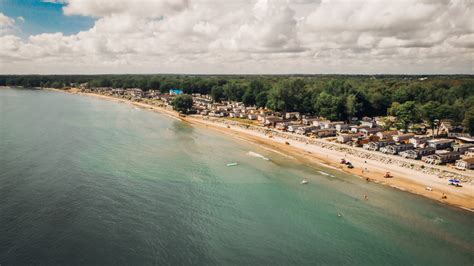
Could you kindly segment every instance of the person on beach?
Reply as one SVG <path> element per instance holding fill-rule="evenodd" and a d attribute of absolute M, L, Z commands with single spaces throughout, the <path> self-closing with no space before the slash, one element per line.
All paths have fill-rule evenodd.
<path fill-rule="evenodd" d="M 366 194 L 364 194 L 364 200 L 367 201 L 368 199 L 368 195 Z"/>

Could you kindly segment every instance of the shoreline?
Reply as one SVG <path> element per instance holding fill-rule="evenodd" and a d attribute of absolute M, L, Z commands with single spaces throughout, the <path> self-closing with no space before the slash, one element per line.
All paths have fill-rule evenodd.
<path fill-rule="evenodd" d="M 98 94 L 47 88 L 42 88 L 46 90 L 64 92 L 130 104 L 151 111 L 160 113 L 195 126 L 206 128 L 256 144 L 271 151 L 288 156 L 310 166 L 317 165 L 339 170 L 347 174 L 355 176 L 361 179 L 368 179 L 372 182 L 435 200 L 441 203 L 459 208 L 474 213 L 474 188 L 471 182 L 464 182 L 462 188 L 458 188 L 448 185 L 446 180 L 435 175 L 422 172 L 392 164 L 385 164 L 369 158 L 363 158 L 350 154 L 291 139 L 278 136 L 270 137 L 264 133 L 238 126 L 231 125 L 193 116 L 181 117 L 173 110 L 160 106 Z M 349 169 L 339 163 L 341 158 L 346 158 L 354 164 L 354 169 Z M 383 178 L 384 172 L 390 172 L 395 178 Z M 431 187 L 433 191 L 428 191 L 425 187 Z M 443 194 L 447 196 L 446 200 L 441 198 Z"/>

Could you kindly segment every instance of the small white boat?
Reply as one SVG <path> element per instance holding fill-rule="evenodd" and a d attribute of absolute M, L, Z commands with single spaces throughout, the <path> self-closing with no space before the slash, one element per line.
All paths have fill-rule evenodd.
<path fill-rule="evenodd" d="M 227 166 L 236 166 L 239 164 L 237 163 L 233 162 L 235 163 L 228 163 Z"/>
<path fill-rule="evenodd" d="M 300 184 L 304 184 L 302 185 L 307 184 L 309 183 L 309 181 L 305 179 L 303 180 L 302 180 Z"/>

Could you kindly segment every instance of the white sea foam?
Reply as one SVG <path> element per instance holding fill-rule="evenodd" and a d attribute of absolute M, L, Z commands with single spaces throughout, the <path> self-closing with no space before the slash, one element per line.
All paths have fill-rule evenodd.
<path fill-rule="evenodd" d="M 261 159 L 269 161 L 269 158 L 263 156 L 263 155 L 250 151 L 247 153 L 249 156 L 258 157 L 256 158 L 261 158 Z"/>

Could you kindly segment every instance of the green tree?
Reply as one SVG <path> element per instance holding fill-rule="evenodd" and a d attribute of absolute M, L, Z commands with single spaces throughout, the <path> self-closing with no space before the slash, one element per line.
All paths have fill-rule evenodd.
<path fill-rule="evenodd" d="M 152 78 L 152 79 L 148 81 L 147 86 L 147 87 L 151 89 L 156 90 L 160 89 L 160 84 L 161 86 L 160 80 L 157 78 Z"/>
<path fill-rule="evenodd" d="M 406 130 L 407 130 L 410 125 L 414 123 L 419 122 L 420 118 L 416 104 L 414 101 L 408 101 L 404 103 L 399 105 L 396 111 L 396 116 L 402 127 Z"/>
<path fill-rule="evenodd" d="M 333 120 L 338 120 L 342 118 L 341 109 L 342 103 L 341 105 L 341 100 L 339 97 L 331 95 L 324 91 L 320 93 L 315 102 L 314 107 L 314 108 L 318 114 L 328 119 Z"/>
<path fill-rule="evenodd" d="M 400 103 L 398 102 L 392 102 L 391 106 L 387 109 L 387 114 L 392 116 L 396 116 L 400 106 Z"/>
<path fill-rule="evenodd" d="M 347 96 L 345 105 L 347 114 L 351 117 L 358 116 L 356 115 L 360 114 L 363 109 L 363 103 L 358 99 L 357 95 L 353 94 L 351 94 Z"/>
<path fill-rule="evenodd" d="M 419 107 L 421 119 L 423 119 L 428 125 L 431 129 L 434 134 L 435 127 L 437 127 L 439 122 L 440 117 L 438 112 L 438 108 L 440 105 L 440 103 L 435 101 L 431 101 Z"/>
<path fill-rule="evenodd" d="M 224 95 L 222 87 L 218 86 L 213 86 L 211 90 L 211 95 L 212 99 L 216 102 L 220 102 Z"/>
<path fill-rule="evenodd" d="M 173 100 L 171 104 L 175 110 L 181 113 L 187 114 L 192 108 L 193 104 L 193 100 L 191 96 L 187 94 L 183 94 L 176 96 Z"/>
<path fill-rule="evenodd" d="M 238 84 L 234 83 L 228 83 L 223 86 L 223 91 L 224 97 L 231 101 L 241 101 L 242 99 L 242 97 L 245 91 L 244 87 Z"/>
<path fill-rule="evenodd" d="M 474 135 L 474 107 L 472 107 L 465 112 L 465 116 L 462 123 L 463 127 L 464 127 L 464 131 L 470 133 L 468 134 Z"/>
<path fill-rule="evenodd" d="M 267 105 L 267 92 L 265 91 L 263 91 L 258 94 L 257 93 L 256 100 L 256 106 L 258 107 L 265 108 Z"/>
<path fill-rule="evenodd" d="M 287 84 L 279 83 L 278 83 L 269 91 L 268 96 L 267 104 L 269 108 L 278 111 L 285 111 L 283 112 L 289 111 L 290 101 L 291 96 L 288 89 L 284 86 Z"/>
<path fill-rule="evenodd" d="M 255 105 L 256 101 L 255 96 L 251 90 L 252 89 L 247 89 L 243 96 L 242 97 L 242 102 L 246 105 Z"/>

